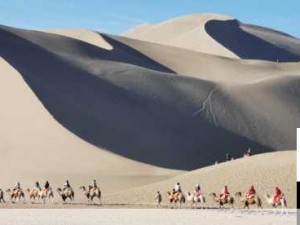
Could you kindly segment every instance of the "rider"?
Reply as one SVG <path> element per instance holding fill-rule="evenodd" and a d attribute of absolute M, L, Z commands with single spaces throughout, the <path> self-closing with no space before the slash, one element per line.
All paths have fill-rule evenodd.
<path fill-rule="evenodd" d="M 51 188 L 51 187 L 48 181 L 46 181 L 44 187 L 44 188 L 46 192 L 47 193 Z"/>
<path fill-rule="evenodd" d="M 275 187 L 273 198 L 273 205 L 275 206 L 283 195 L 282 191 L 278 188 L 280 187 Z"/>
<path fill-rule="evenodd" d="M 95 190 L 99 187 L 98 186 L 95 178 L 93 181 L 93 184 L 89 187 L 92 187 L 89 189 L 93 189 Z"/>
<path fill-rule="evenodd" d="M 201 189 L 200 184 L 197 184 L 195 188 L 194 195 L 197 197 L 201 195 Z"/>
<path fill-rule="evenodd" d="M 175 192 L 180 193 L 181 191 L 181 186 L 179 182 L 178 181 L 176 185 L 175 183 L 174 190 L 175 188 Z"/>
<path fill-rule="evenodd" d="M 246 193 L 246 198 L 249 199 L 254 198 L 256 194 L 256 191 L 253 185 L 252 185 Z"/>
<path fill-rule="evenodd" d="M 64 185 L 63 190 L 70 189 L 71 189 L 71 187 L 68 180 L 67 179 Z"/>
<path fill-rule="evenodd" d="M 38 181 L 36 181 L 34 189 L 38 190 L 42 190 L 41 189 L 40 185 Z"/>
<path fill-rule="evenodd" d="M 228 189 L 227 185 L 225 185 L 221 192 L 220 197 L 221 200 L 223 200 L 229 196 L 230 194 L 228 190 Z"/>
<path fill-rule="evenodd" d="M 21 190 L 20 182 L 18 180 L 15 184 L 14 189 L 13 187 L 14 192 L 16 190 Z"/>

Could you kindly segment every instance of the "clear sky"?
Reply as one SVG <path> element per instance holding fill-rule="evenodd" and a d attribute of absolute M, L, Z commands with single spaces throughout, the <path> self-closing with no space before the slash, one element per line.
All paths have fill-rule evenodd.
<path fill-rule="evenodd" d="M 193 13 L 218 13 L 228 15 L 237 18 L 242 22 L 264 26 L 285 32 L 300 38 L 300 0 L 194 0 L 0 0 L 0 24 L 24 28 L 34 29 L 53 28 L 85 28 L 113 34 L 120 34 L 125 31 L 142 23 L 156 23 L 170 18 Z"/>

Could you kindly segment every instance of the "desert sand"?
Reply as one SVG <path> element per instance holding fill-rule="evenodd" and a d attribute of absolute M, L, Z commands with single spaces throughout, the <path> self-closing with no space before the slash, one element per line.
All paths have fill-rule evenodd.
<path fill-rule="evenodd" d="M 289 208 L 295 208 L 296 190 L 296 152 L 287 149 L 296 149 L 296 128 L 300 126 L 300 60 L 299 39 L 280 32 L 261 27 L 245 24 L 231 17 L 212 14 L 186 16 L 170 20 L 156 25 L 144 25 L 127 33 L 127 37 L 105 34 L 79 29 L 57 29 L 37 31 L 0 26 L 0 103 L 0 151 L 2 162 L 0 166 L 0 188 L 6 189 L 19 180 L 24 188 L 31 187 L 37 179 L 42 183 L 48 179 L 54 187 L 61 186 L 67 178 L 74 187 L 90 184 L 93 179 L 98 180 L 104 194 L 103 205 L 118 204 L 153 207 L 153 195 L 158 188 L 164 192 L 180 180 L 185 187 L 191 190 L 199 181 L 207 194 L 211 191 L 218 192 L 226 182 L 232 191 L 245 191 L 249 185 L 256 184 L 259 194 L 272 193 L 275 185 L 282 187 L 287 197 Z M 223 161 L 227 152 L 239 159 L 249 146 L 257 156 L 212 166 L 216 160 Z M 76 203 L 83 207 L 89 207 L 77 188 Z M 19 208 L 22 204 L 9 204 L 0 207 Z M 36 207 L 25 203 L 23 207 Z"/>
<path fill-rule="evenodd" d="M 97 209 L 81 210 L 74 209 L 72 210 L 30 210 L 2 210 L 0 216 L 0 224 L 3 225 L 10 224 L 14 225 L 29 224 L 38 224 L 42 223 L 46 225 L 50 224 L 65 225 L 70 224 L 74 225 L 81 224 L 88 224 L 93 225 L 104 224 L 108 224 L 112 225 L 117 224 L 142 224 L 149 225 L 156 224 L 161 225 L 170 224 L 174 225 L 185 224 L 198 224 L 211 225 L 230 224 L 234 225 L 243 224 L 248 225 L 255 224 L 259 225 L 272 224 L 280 225 L 291 224 L 296 224 L 297 218 L 295 212 L 290 212 L 289 216 L 274 216 L 272 212 L 266 211 L 263 214 L 255 212 L 248 213 L 230 212 L 208 211 L 210 212 L 191 210 L 170 210 L 162 209 L 158 210 L 130 209 L 111 209 L 95 210 Z"/>

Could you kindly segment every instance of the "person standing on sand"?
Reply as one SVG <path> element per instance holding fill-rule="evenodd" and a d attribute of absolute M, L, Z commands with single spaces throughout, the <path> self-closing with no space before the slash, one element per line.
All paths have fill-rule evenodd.
<path fill-rule="evenodd" d="M 230 161 L 232 158 L 229 152 L 228 154 L 227 152 L 226 157 L 226 161 Z"/>
<path fill-rule="evenodd" d="M 154 200 L 156 201 L 157 205 L 157 207 L 161 207 L 162 197 L 161 193 L 158 191 L 157 192 Z"/>

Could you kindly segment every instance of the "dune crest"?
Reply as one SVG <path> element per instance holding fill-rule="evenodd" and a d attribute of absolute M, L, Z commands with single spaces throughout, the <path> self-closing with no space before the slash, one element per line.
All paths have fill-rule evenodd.
<path fill-rule="evenodd" d="M 113 48 L 103 37 L 96 32 L 90 30 L 80 29 L 46 29 L 48 30 L 44 30 L 44 32 L 61 35 L 67 37 L 73 38 L 79 40 L 80 40 L 98 47 L 108 50 L 112 50 Z"/>
<path fill-rule="evenodd" d="M 140 26 L 125 33 L 124 36 L 136 39 L 178 47 L 200 52 L 211 54 L 224 56 L 234 58 L 238 58 L 236 55 L 225 48 L 220 44 L 213 39 L 206 33 L 204 28 L 206 23 L 211 20 L 215 19 L 220 20 L 227 20 L 232 19 L 232 17 L 216 14 L 193 14 L 191 15 L 183 16 L 150 26 L 146 26 L 140 27 Z"/>

